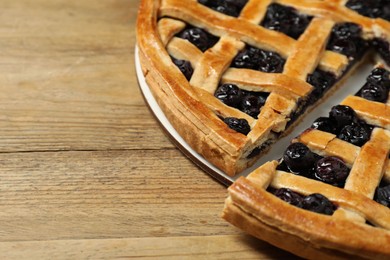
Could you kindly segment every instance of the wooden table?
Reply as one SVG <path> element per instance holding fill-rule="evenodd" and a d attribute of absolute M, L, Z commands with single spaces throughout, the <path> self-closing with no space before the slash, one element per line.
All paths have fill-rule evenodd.
<path fill-rule="evenodd" d="M 227 192 L 225 187 L 215 181 L 192 163 L 169 141 L 148 109 L 140 93 L 134 69 L 135 23 L 139 1 L 135 0 L 2 0 L 0 12 L 0 87 L 0 163 L 0 259 L 63 258 L 159 258 L 176 259 L 192 258 L 250 258 L 263 259 L 292 257 L 286 253 L 249 236 L 222 220 L 220 215 Z"/>

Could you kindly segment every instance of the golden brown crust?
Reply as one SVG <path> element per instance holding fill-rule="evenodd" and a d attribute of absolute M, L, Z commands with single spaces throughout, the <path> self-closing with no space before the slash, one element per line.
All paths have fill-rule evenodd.
<path fill-rule="evenodd" d="M 240 155 L 239 152 L 245 144 L 245 136 L 230 129 L 211 111 L 199 100 L 197 94 L 177 68 L 173 65 L 165 48 L 159 37 L 157 27 L 157 14 L 160 1 L 154 1 L 149 0 L 141 2 L 137 24 L 137 39 L 139 46 L 139 53 L 142 66 L 146 80 L 150 86 L 159 104 L 172 124 L 183 138 L 197 151 L 210 160 L 211 163 L 224 170 L 229 174 L 233 175 L 238 171 L 245 169 L 247 165 L 237 165 L 237 161 Z M 212 143 L 214 139 L 217 143 Z"/>
<path fill-rule="evenodd" d="M 274 196 L 255 184 L 251 181 L 244 178 L 241 178 L 229 188 L 229 197 L 225 203 L 224 218 L 235 225 L 279 247 L 283 248 L 301 256 L 311 258 L 320 256 L 330 250 L 339 252 L 343 255 L 357 255 L 364 258 L 379 259 L 387 259 L 390 255 L 390 248 L 387 246 L 390 241 L 390 234 L 389 230 L 371 227 L 363 223 L 353 222 L 348 219 L 342 218 L 337 218 L 310 212 L 290 205 Z M 360 203 L 355 203 L 360 209 L 364 209 L 361 203 L 365 206 L 370 206 L 370 210 L 365 209 L 366 213 L 380 212 L 381 216 L 384 220 L 384 223 L 389 223 L 389 219 L 388 215 L 390 210 L 370 200 L 361 198 L 364 201 Z M 288 237 L 292 237 L 296 240 L 301 241 L 305 241 L 304 246 L 296 243 L 292 245 L 284 239 L 277 239 L 284 236 Z M 264 225 L 272 228 L 274 232 L 269 236 L 263 236 L 264 229 Z M 319 192 L 319 188 L 313 185 L 305 186 L 302 185 L 304 189 L 310 189 Z M 240 211 L 232 213 L 226 208 L 237 207 Z M 252 220 L 248 223 L 235 220 L 238 218 L 244 219 L 248 218 Z M 302 248 L 311 247 L 309 256 L 306 251 L 301 251 Z M 352 197 L 355 194 L 345 194 L 345 197 Z M 344 201 L 344 197 L 340 197 L 339 200 Z M 327 191 L 329 194 L 333 191 Z M 354 210 L 358 210 L 355 206 Z"/>
<path fill-rule="evenodd" d="M 194 0 L 142 0 L 138 17 L 137 34 L 140 60 L 146 80 L 160 106 L 174 127 L 192 148 L 229 175 L 233 175 L 249 166 L 256 158 L 246 159 L 253 149 L 261 146 L 279 133 L 283 134 L 292 114 L 297 108 L 298 101 L 306 99 L 313 88 L 305 80 L 317 67 L 340 76 L 348 66 L 348 57 L 324 49 L 334 23 L 345 21 L 356 22 L 363 26 L 364 36 L 368 39 L 379 37 L 389 39 L 389 24 L 383 20 L 365 18 L 342 6 L 343 1 L 282 0 L 276 1 L 294 7 L 301 11 L 315 16 L 304 33 L 296 40 L 279 32 L 268 30 L 258 25 L 263 18 L 267 7 L 272 1 L 249 0 L 238 19 L 211 10 Z M 386 259 L 390 258 L 390 210 L 372 200 L 375 189 L 382 178 L 390 181 L 390 164 L 388 159 L 390 143 L 389 103 L 381 104 L 350 96 L 342 103 L 351 106 L 361 118 L 384 129 L 374 128 L 371 140 L 361 148 L 344 142 L 333 135 L 316 130 L 306 131 L 295 140 L 306 144 L 314 151 L 321 155 L 341 157 L 352 169 L 343 189 L 323 183 L 313 184 L 313 180 L 276 170 L 277 162 L 273 161 L 264 165 L 245 178 L 241 178 L 229 188 L 229 197 L 226 201 L 223 216 L 228 221 L 250 233 L 275 245 L 307 258 L 319 258 L 340 259 L 351 257 Z M 216 99 L 213 95 L 220 82 L 237 84 L 243 90 L 270 93 L 256 120 L 236 108 L 228 106 Z M 283 73 L 266 73 L 245 69 L 229 68 L 230 62 L 246 44 L 276 52 L 286 59 Z M 268 187 L 277 188 L 289 188 L 304 195 L 321 192 L 339 207 L 332 216 L 317 214 L 290 205 L 266 191 Z M 202 28 L 221 38 L 213 47 L 203 52 L 189 42 L 174 36 L 188 24 Z M 251 127 L 250 133 L 246 136 L 230 129 L 219 117 L 229 117 L 246 118 Z M 188 60 L 195 69 L 189 81 L 172 62 L 172 58 Z M 367 225 L 366 221 L 372 223 L 375 227 Z"/>
<path fill-rule="evenodd" d="M 253 149 L 274 138 L 274 132 L 283 132 L 289 120 L 289 116 L 296 108 L 296 101 L 310 93 L 313 87 L 305 82 L 305 78 L 317 65 L 338 75 L 344 70 L 348 62 L 345 56 L 324 50 L 324 45 L 334 23 L 322 18 L 315 19 L 298 42 L 281 33 L 268 30 L 256 25 L 265 14 L 266 4 L 257 5 L 254 12 L 250 8 L 258 1 L 251 1 L 243 12 L 242 17 L 238 19 L 217 13 L 194 1 L 164 0 L 143 0 L 140 7 L 137 26 L 137 36 L 143 70 L 148 73 L 146 79 L 164 112 L 171 119 L 175 128 L 196 151 L 229 175 L 234 175 L 252 164 L 257 158 L 246 159 Z M 271 93 L 257 120 L 249 119 L 247 115 L 214 99 L 212 95 L 220 81 L 235 83 L 243 89 L 254 91 L 263 91 Z M 231 60 L 244 46 L 244 41 L 257 47 L 276 51 L 287 58 L 285 73 L 265 73 L 249 70 L 228 68 Z M 204 28 L 221 38 L 215 46 L 203 53 L 187 41 L 173 36 L 185 27 L 185 23 L 179 20 Z M 219 120 L 218 116 L 232 116 L 247 119 L 253 129 L 247 137 L 230 129 Z M 194 73 L 189 83 L 172 63 L 169 55 L 179 59 L 189 60 L 194 69 Z M 304 53 L 296 52 L 308 43 L 319 47 L 308 49 Z M 306 64 L 296 71 L 298 64 Z M 315 33 L 319 37 L 309 37 Z M 315 56 L 319 58 L 308 59 Z M 159 20 L 163 16 L 167 16 Z"/>
<path fill-rule="evenodd" d="M 297 109 L 297 101 L 308 97 L 313 88 L 305 79 L 317 66 L 338 76 L 342 74 L 348 65 L 348 57 L 324 49 L 334 22 L 345 21 L 354 21 L 361 16 L 350 10 L 343 8 L 334 8 L 342 3 L 338 1 L 278 1 L 284 4 L 293 6 L 299 10 L 316 16 L 298 40 L 293 39 L 280 32 L 268 30 L 258 25 L 263 18 L 270 1 L 250 0 L 238 19 L 214 11 L 193 0 L 142 0 L 140 7 L 137 25 L 137 36 L 142 68 L 147 73 L 146 78 L 161 107 L 173 123 L 174 128 L 182 135 L 192 148 L 227 174 L 232 176 L 251 165 L 259 156 L 246 158 L 255 149 L 274 139 L 277 133 L 284 134 L 292 113 Z M 230 107 L 215 99 L 213 95 L 220 82 L 234 83 L 244 90 L 269 92 L 270 95 L 256 120 L 235 108 Z M 245 43 L 260 48 L 277 52 L 287 60 L 283 73 L 265 73 L 253 70 L 229 68 L 230 63 L 237 53 L 244 48 Z M 216 45 L 203 53 L 188 41 L 174 36 L 187 24 L 203 28 L 220 38 Z M 368 38 L 382 36 L 388 33 L 389 25 L 380 19 L 362 18 L 361 23 Z M 251 131 L 248 136 L 235 132 L 222 123 L 218 116 L 244 118 L 250 123 Z M 195 70 L 189 83 L 171 60 L 170 56 L 189 61 Z"/>
<path fill-rule="evenodd" d="M 375 190 L 382 179 L 389 180 L 390 172 L 390 132 L 381 120 L 377 120 L 369 141 L 361 147 L 356 146 L 340 139 L 336 135 L 315 129 L 308 129 L 292 141 L 306 144 L 313 152 L 323 156 L 335 156 L 341 158 L 351 169 L 343 188 L 338 187 L 302 176 L 277 170 L 278 162 L 274 160 L 263 165 L 250 174 L 246 178 L 242 177 L 229 187 L 229 196 L 225 202 L 223 217 L 232 224 L 250 233 L 275 245 L 305 258 L 322 258 L 326 259 L 339 258 L 390 259 L 390 208 L 382 205 L 373 200 Z M 305 196 L 316 193 L 323 195 L 339 207 L 331 216 L 314 213 L 289 204 L 267 191 L 269 187 L 276 189 L 286 188 Z M 378 107 L 379 111 L 367 109 L 381 103 L 348 96 L 341 104 L 352 104 L 364 110 L 366 114 L 358 113 L 360 117 L 365 119 L 374 118 L 379 114 L 383 114 L 386 105 Z"/>

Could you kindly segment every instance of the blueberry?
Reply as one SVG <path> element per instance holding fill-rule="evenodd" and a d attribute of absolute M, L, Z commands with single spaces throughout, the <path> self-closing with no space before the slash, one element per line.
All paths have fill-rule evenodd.
<path fill-rule="evenodd" d="M 313 123 L 311 127 L 311 128 L 326 132 L 335 134 L 337 131 L 336 127 L 333 121 L 326 117 L 318 117 Z"/>
<path fill-rule="evenodd" d="M 377 38 L 373 40 L 372 43 L 373 46 L 383 59 L 390 67 L 390 44 L 382 39 Z"/>
<path fill-rule="evenodd" d="M 243 50 L 239 52 L 232 62 L 232 67 L 241 68 L 253 69 L 257 69 L 258 63 L 259 63 L 261 58 L 260 55 L 260 50 L 252 47 Z"/>
<path fill-rule="evenodd" d="M 340 158 L 336 157 L 328 156 L 330 157 L 325 157 L 317 161 L 315 168 L 315 177 L 319 180 L 324 182 L 330 184 L 337 186 L 338 185 L 343 184 L 348 176 L 350 170 Z"/>
<path fill-rule="evenodd" d="M 242 97 L 242 93 L 240 89 L 234 84 L 222 84 L 216 91 L 214 95 L 220 100 L 227 105 L 230 106 L 237 108 L 240 104 L 241 99 Z"/>
<path fill-rule="evenodd" d="M 349 57 L 353 57 L 357 54 L 358 50 L 356 45 L 355 42 L 345 39 L 335 39 L 334 41 L 333 39 L 330 49 L 331 50 L 338 53 L 345 55 Z"/>
<path fill-rule="evenodd" d="M 228 15 L 236 17 L 239 15 L 243 7 L 244 7 L 248 0 L 212 0 L 214 1 L 208 0 L 198 0 L 198 2 L 204 5 L 209 7 L 214 10 L 222 13 Z"/>
<path fill-rule="evenodd" d="M 363 0 L 349 0 L 346 4 L 347 7 L 355 11 L 364 16 L 370 17 L 373 18 L 378 18 L 380 17 L 387 20 L 390 20 L 390 4 L 389 0 L 369 0 L 371 1 Z"/>
<path fill-rule="evenodd" d="M 367 47 L 367 43 L 361 38 L 361 28 L 359 25 L 352 23 L 342 23 L 334 26 L 329 40 L 327 46 L 328 50 L 334 51 L 347 56 L 352 59 L 356 58 L 362 55 L 362 54 Z"/>
<path fill-rule="evenodd" d="M 317 98 L 321 97 L 323 93 L 333 85 L 336 81 L 336 76 L 332 73 L 316 69 L 313 73 L 308 75 L 307 80 L 308 83 L 315 87 L 312 94 Z"/>
<path fill-rule="evenodd" d="M 279 188 L 281 189 L 277 189 L 274 193 L 274 195 L 286 202 L 290 204 L 301 208 L 302 207 L 303 197 L 299 194 L 289 189 L 285 188 Z"/>
<path fill-rule="evenodd" d="M 356 38 L 360 37 L 362 30 L 360 26 L 354 23 L 351 23 L 348 22 L 344 23 L 336 24 L 332 29 L 332 36 L 338 39 L 347 39 Z"/>
<path fill-rule="evenodd" d="M 311 152 L 307 146 L 301 143 L 297 142 L 297 143 L 290 144 L 287 148 L 283 156 L 283 160 L 287 167 L 291 172 L 299 174 L 308 175 L 308 174 L 313 167 L 316 161 L 316 155 Z"/>
<path fill-rule="evenodd" d="M 367 78 L 367 82 L 372 84 L 384 86 L 387 90 L 390 90 L 390 77 L 389 79 L 390 73 L 386 69 L 382 68 L 375 68 L 370 74 Z"/>
<path fill-rule="evenodd" d="M 187 28 L 178 34 L 178 37 L 185 39 L 189 41 L 197 47 L 203 52 L 213 46 L 218 40 L 218 38 L 208 33 L 202 29 L 200 28 Z"/>
<path fill-rule="evenodd" d="M 279 73 L 283 71 L 283 68 L 285 61 L 280 55 L 274 52 L 267 51 L 261 50 L 260 55 L 261 53 L 261 58 L 259 61 L 258 67 L 257 69 L 264 72 L 273 73 Z"/>
<path fill-rule="evenodd" d="M 367 128 L 359 124 L 350 124 L 352 125 L 347 125 L 343 127 L 338 136 L 339 139 L 346 141 L 357 146 L 361 146 L 365 144 L 369 139 L 371 134 Z"/>
<path fill-rule="evenodd" d="M 337 105 L 333 107 L 332 108 L 329 114 L 329 118 L 334 122 L 338 130 L 341 130 L 344 126 L 349 125 L 357 121 L 356 113 L 355 112 L 351 107 L 343 105 Z"/>
<path fill-rule="evenodd" d="M 240 110 L 254 118 L 258 118 L 257 117 L 260 111 L 260 108 L 265 104 L 266 100 L 266 98 L 262 95 L 251 92 L 244 92 L 244 96 L 241 102 Z"/>
<path fill-rule="evenodd" d="M 304 15 L 299 15 L 296 9 L 278 4 L 272 4 L 268 6 L 266 14 L 264 19 L 261 24 L 263 26 L 269 29 L 282 32 L 291 37 L 295 39 L 298 39 L 300 35 L 304 32 L 312 18 Z"/>
<path fill-rule="evenodd" d="M 229 4 L 225 2 L 215 7 L 210 7 L 213 9 L 219 12 L 227 15 L 237 17 L 240 13 L 240 11 L 236 6 Z"/>
<path fill-rule="evenodd" d="M 317 213 L 329 215 L 332 215 L 335 210 L 335 207 L 332 202 L 327 199 L 326 197 L 321 194 L 318 193 L 314 193 L 304 198 L 303 203 L 303 208 Z"/>
<path fill-rule="evenodd" d="M 381 204 L 385 206 L 390 207 L 390 185 L 388 185 L 383 187 L 379 187 L 376 189 L 375 198 L 374 196 L 375 201 L 376 201 Z"/>
<path fill-rule="evenodd" d="M 280 55 L 274 52 L 267 51 L 250 46 L 237 54 L 232 63 L 232 67 L 240 68 L 244 68 L 263 71 L 263 72 L 276 73 L 282 72 L 285 61 Z"/>
<path fill-rule="evenodd" d="M 228 118 L 224 118 L 224 122 L 228 125 L 228 127 L 236 131 L 245 135 L 247 135 L 250 131 L 251 129 L 246 119 L 240 119 L 232 117 L 226 117 Z"/>
<path fill-rule="evenodd" d="M 357 95 L 368 100 L 379 102 L 386 102 L 388 98 L 388 90 L 385 86 L 377 84 L 373 84 L 369 82 L 367 82 L 361 89 Z"/>
<path fill-rule="evenodd" d="M 225 0 L 225 2 L 227 2 L 229 4 L 234 5 L 241 9 L 245 6 L 248 1 L 249 0 Z"/>
<path fill-rule="evenodd" d="M 185 60 L 176 59 L 172 57 L 171 57 L 173 62 L 180 70 L 183 73 L 187 80 L 191 80 L 190 79 L 193 73 L 193 69 L 190 62 Z"/>

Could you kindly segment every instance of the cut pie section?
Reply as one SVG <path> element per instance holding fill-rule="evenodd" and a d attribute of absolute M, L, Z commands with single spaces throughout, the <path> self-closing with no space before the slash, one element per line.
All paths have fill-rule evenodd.
<path fill-rule="evenodd" d="M 278 1 L 242 0 L 231 1 L 185 0 L 141 0 L 137 26 L 137 39 L 141 64 L 147 82 L 161 108 L 176 130 L 194 150 L 227 174 L 232 176 L 253 164 L 272 142 L 286 133 L 290 126 L 312 105 L 321 100 L 327 91 L 340 85 L 364 59 L 369 50 L 374 49 L 388 62 L 389 53 L 390 27 L 386 1 L 382 11 L 373 10 L 368 13 L 355 1 L 296 1 L 282 0 Z"/>
<path fill-rule="evenodd" d="M 240 177 L 229 189 L 229 196 L 225 202 L 223 218 L 236 226 L 257 237 L 300 256 L 307 258 L 339 258 L 390 259 L 390 253 L 390 129 L 390 72 L 379 65 L 369 75 L 366 82 L 356 95 L 345 98 L 342 103 L 333 107 L 327 117 L 319 117 L 309 128 L 294 139 L 277 160 L 269 162 L 260 167 L 246 177 Z"/>

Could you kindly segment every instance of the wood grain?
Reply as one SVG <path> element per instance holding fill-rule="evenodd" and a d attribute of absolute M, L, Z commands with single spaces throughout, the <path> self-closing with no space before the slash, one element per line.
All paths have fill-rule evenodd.
<path fill-rule="evenodd" d="M 50 0 L 20 1 L 2 0 L 0 20 L 0 216 L 0 259 L 162 258 L 171 259 L 202 258 L 245 258 L 262 259 L 291 257 L 292 256 L 267 244 L 244 234 L 221 219 L 220 215 L 226 195 L 226 189 L 198 168 L 178 151 L 166 137 L 145 104 L 138 87 L 134 66 L 135 24 L 139 1 L 127 0 Z"/>
<path fill-rule="evenodd" d="M 173 237 L 164 239 L 156 238 L 112 239 L 90 240 L 35 241 L 31 242 L 3 243 L 0 244 L 0 257 L 5 255 L 9 259 L 73 259 L 77 258 L 90 259 L 111 259 L 122 258 L 149 259 L 240 259 L 299 259 L 280 251 L 275 251 L 266 244 L 246 235 L 231 235 L 229 236 L 216 236 L 200 237 L 196 236 L 188 237 Z M 69 249 L 64 251 L 64 247 Z"/>

